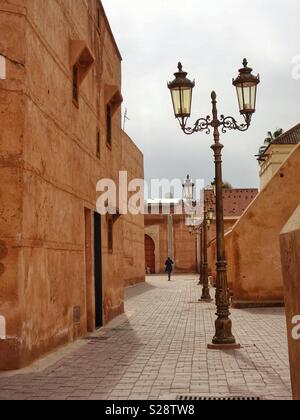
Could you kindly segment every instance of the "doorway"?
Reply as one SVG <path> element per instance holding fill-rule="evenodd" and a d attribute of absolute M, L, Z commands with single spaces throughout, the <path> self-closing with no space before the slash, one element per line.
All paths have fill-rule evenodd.
<path fill-rule="evenodd" d="M 155 244 L 153 240 L 150 236 L 146 235 L 145 236 L 145 256 L 146 268 L 146 272 L 149 272 L 149 270 L 151 274 L 155 274 Z"/>
<path fill-rule="evenodd" d="M 94 215 L 94 274 L 95 296 L 95 323 L 96 329 L 103 327 L 103 311 L 102 302 L 103 298 L 102 285 L 102 251 L 101 242 L 102 244 L 101 235 L 101 215 L 95 212 Z"/>
<path fill-rule="evenodd" d="M 85 258 L 86 280 L 86 308 L 87 330 L 89 332 L 93 332 L 95 328 L 94 311 L 94 301 L 93 303 L 94 295 L 94 290 L 93 283 L 94 285 L 93 276 L 93 262 L 92 239 L 92 212 L 90 209 L 84 208 L 85 224 Z"/>

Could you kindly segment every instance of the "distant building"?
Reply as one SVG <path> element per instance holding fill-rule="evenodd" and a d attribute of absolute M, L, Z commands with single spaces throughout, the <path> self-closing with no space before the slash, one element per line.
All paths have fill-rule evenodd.
<path fill-rule="evenodd" d="M 263 148 L 262 152 L 259 157 L 260 167 L 260 184 L 262 190 L 272 178 L 276 172 L 292 151 L 293 151 L 300 141 L 300 123 L 277 138 L 272 141 L 266 148 Z"/>
<path fill-rule="evenodd" d="M 189 215 L 184 213 L 182 214 L 174 214 L 174 208 L 183 201 L 172 199 L 165 200 L 148 200 L 149 211 L 145 216 L 145 259 L 146 269 L 151 273 L 163 273 L 165 269 L 164 262 L 169 255 L 175 261 L 175 272 L 180 273 L 187 272 L 195 272 L 199 271 L 200 249 L 199 236 L 191 235 L 186 224 L 186 219 Z M 258 189 L 223 189 L 225 230 L 229 230 L 232 227 L 258 194 Z M 210 243 L 214 241 L 216 237 L 216 224 L 214 219 L 208 231 L 208 239 L 210 270 L 211 274 L 215 272 L 215 260 L 210 251 Z M 212 208 L 215 212 L 215 196 L 213 190 L 206 189 L 204 196 L 207 209 Z M 151 215 L 150 206 L 156 210 Z M 169 207 L 171 210 L 170 214 L 165 214 Z"/>
<path fill-rule="evenodd" d="M 165 273 L 165 261 L 169 256 L 174 260 L 175 264 L 174 270 L 178 273 L 197 272 L 198 253 L 197 237 L 191 236 L 186 225 L 186 214 L 174 214 L 174 208 L 183 201 L 175 199 L 164 199 L 162 200 L 148 200 L 146 204 L 149 210 L 145 217 L 145 268 L 147 273 L 154 274 Z M 170 209 L 170 214 L 165 213 Z M 151 214 L 150 208 L 154 214 Z"/>

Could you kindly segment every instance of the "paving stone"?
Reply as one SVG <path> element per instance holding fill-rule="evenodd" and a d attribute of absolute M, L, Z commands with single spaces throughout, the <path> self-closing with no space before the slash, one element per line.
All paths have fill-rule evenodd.
<path fill-rule="evenodd" d="M 105 341 L 93 341 L 65 356 L 44 371 L 25 373 L 4 377 L 0 374 L 0 400 L 44 399 L 63 400 L 111 400 L 115 399 L 142 400 L 146 399 L 159 400 L 166 396 L 192 393 L 198 395 L 216 394 L 229 395 L 255 395 L 271 399 L 291 399 L 291 390 L 289 370 L 285 314 L 283 308 L 232 310 L 234 333 L 238 341 L 243 346 L 241 350 L 226 352 L 207 350 L 207 344 L 211 342 L 214 332 L 215 310 L 214 303 L 202 304 L 190 304 L 197 301 L 200 293 L 197 276 L 175 276 L 171 285 L 166 282 L 165 277 L 148 277 L 148 286 L 143 284 L 127 289 L 126 294 L 126 312 L 128 321 L 122 324 L 120 328 L 107 328 L 100 333 L 111 337 Z M 185 280 L 194 278 L 194 282 Z"/>

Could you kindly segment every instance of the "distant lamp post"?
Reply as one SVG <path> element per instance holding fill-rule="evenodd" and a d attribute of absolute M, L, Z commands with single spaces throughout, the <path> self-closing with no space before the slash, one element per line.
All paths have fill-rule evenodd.
<path fill-rule="evenodd" d="M 199 237 L 199 264 L 200 268 L 199 273 L 199 283 L 197 284 L 201 285 L 203 280 L 203 236 L 202 221 L 199 217 L 198 219 L 194 214 L 186 218 L 186 225 L 190 234 Z"/>
<path fill-rule="evenodd" d="M 207 218 L 208 216 L 209 227 L 212 221 L 213 221 L 214 215 L 214 211 L 211 207 L 209 210 L 208 208 L 207 216 L 208 214 Z"/>
<path fill-rule="evenodd" d="M 214 143 L 212 146 L 214 153 L 215 162 L 216 214 L 216 225 L 217 235 L 216 239 L 217 247 L 217 277 L 216 300 L 217 311 L 216 330 L 212 343 L 208 347 L 212 349 L 231 349 L 240 348 L 235 339 L 232 333 L 232 323 L 230 319 L 230 292 L 228 288 L 227 275 L 227 264 L 225 254 L 224 219 L 222 187 L 223 189 L 222 172 L 222 152 L 223 146 L 220 142 L 220 127 L 223 133 L 232 130 L 246 131 L 250 126 L 251 120 L 256 108 L 257 87 L 260 82 L 259 76 L 253 76 L 251 67 L 248 67 L 248 62 L 244 58 L 243 67 L 239 71 L 238 77 L 233 80 L 233 84 L 236 88 L 238 97 L 240 114 L 243 115 L 245 122 L 240 124 L 231 116 L 218 115 L 217 104 L 217 96 L 214 90 L 211 94 L 212 106 L 212 115 L 205 118 L 199 118 L 192 127 L 187 127 L 187 121 L 191 114 L 192 93 L 195 83 L 187 79 L 187 73 L 183 71 L 182 63 L 178 64 L 178 71 L 175 75 L 175 80 L 167 85 L 171 92 L 175 116 L 179 121 L 181 128 L 185 134 L 190 135 L 194 133 L 205 131 L 208 135 L 213 130 Z"/>
<path fill-rule="evenodd" d="M 184 199 L 188 200 L 189 201 L 193 201 L 194 197 L 194 189 L 195 185 L 190 178 L 189 174 L 188 176 L 187 174 L 187 178 L 182 186 L 183 187 L 183 191 Z"/>
<path fill-rule="evenodd" d="M 215 197 L 216 195 L 216 184 L 215 179 L 212 184 L 212 188 L 214 195 Z"/>
<path fill-rule="evenodd" d="M 206 201 L 205 199 L 204 205 L 204 209 L 203 226 L 202 231 L 203 229 L 203 284 L 202 295 L 200 300 L 202 301 L 211 302 L 212 300 L 210 294 L 209 284 L 208 265 L 208 244 L 207 237 L 209 221 L 208 218 L 208 212 L 206 208 Z M 205 191 L 204 194 L 205 196 Z"/>
<path fill-rule="evenodd" d="M 190 217 L 186 219 L 186 224 L 188 227 L 190 233 L 195 235 L 200 236 L 200 277 L 199 284 L 203 284 L 202 295 L 200 301 L 211 302 L 212 300 L 210 295 L 208 273 L 208 264 L 207 241 L 207 232 L 208 224 L 207 213 L 204 208 L 204 214 L 203 219 L 198 218 L 195 216 Z"/>

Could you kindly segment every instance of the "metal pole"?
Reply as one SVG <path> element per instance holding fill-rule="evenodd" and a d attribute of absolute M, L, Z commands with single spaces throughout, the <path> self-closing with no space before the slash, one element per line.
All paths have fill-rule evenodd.
<path fill-rule="evenodd" d="M 209 286 L 208 271 L 208 259 L 207 238 L 207 215 L 206 202 L 204 202 L 204 209 L 203 230 L 203 287 L 201 300 L 204 301 L 210 301 L 212 300 L 210 294 Z"/>
<path fill-rule="evenodd" d="M 200 227 L 199 232 L 199 246 L 200 264 L 200 268 L 199 283 L 197 284 L 202 285 L 203 283 L 203 240 L 202 227 Z"/>
<path fill-rule="evenodd" d="M 222 168 L 222 152 L 223 146 L 220 142 L 220 134 L 219 130 L 220 122 L 218 118 L 217 103 L 217 97 L 215 92 L 212 92 L 211 96 L 212 102 L 212 112 L 213 116 L 212 125 L 214 131 L 213 135 L 214 139 L 214 143 L 211 148 L 214 152 L 215 162 L 216 184 L 216 224 L 217 232 L 216 236 L 217 250 L 217 275 L 216 284 L 217 282 L 216 293 L 217 319 L 215 325 L 216 330 L 212 345 L 207 346 L 210 348 L 223 348 L 227 346 L 227 348 L 240 348 L 235 339 L 232 333 L 232 322 L 230 319 L 230 293 L 228 288 L 227 275 L 227 262 L 225 256 L 224 218 L 223 203 L 223 191 Z"/>

